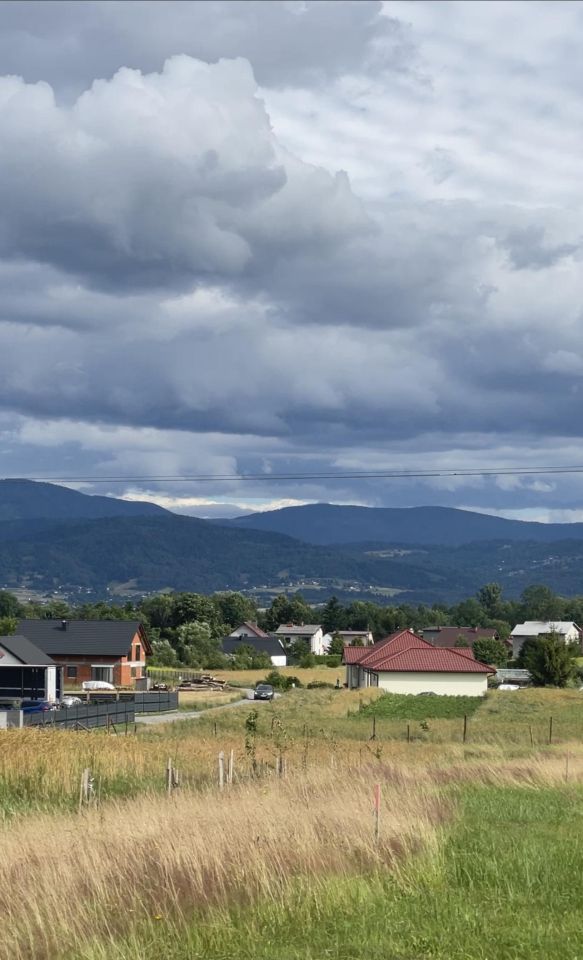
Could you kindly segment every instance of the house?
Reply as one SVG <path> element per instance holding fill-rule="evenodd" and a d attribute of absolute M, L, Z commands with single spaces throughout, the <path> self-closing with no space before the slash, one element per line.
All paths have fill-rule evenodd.
<path fill-rule="evenodd" d="M 445 695 L 483 696 L 487 691 L 487 676 L 495 674 L 496 670 L 477 661 L 469 648 L 437 648 L 408 629 L 393 634 L 368 648 L 349 646 L 344 649 L 343 660 L 347 668 L 347 684 L 349 688 L 378 687 L 391 693 L 414 694 L 428 692 Z"/>
<path fill-rule="evenodd" d="M 576 623 L 569 621 L 527 621 L 515 626 L 511 632 L 512 650 L 512 655 L 515 659 L 519 654 L 525 641 L 553 633 L 559 634 L 566 644 L 572 644 L 581 647 L 583 632 Z"/>
<path fill-rule="evenodd" d="M 257 623 L 251 622 L 245 622 L 234 629 L 228 636 L 231 637 L 244 637 L 250 639 L 254 637 L 259 638 L 267 638 L 271 636 L 258 627 Z"/>
<path fill-rule="evenodd" d="M 286 648 L 299 641 L 305 643 L 310 652 L 316 655 L 323 655 L 326 651 L 326 646 L 322 626 L 313 624 L 305 624 L 295 625 L 290 623 L 281 625 L 277 628 L 276 635 L 280 639 Z"/>
<path fill-rule="evenodd" d="M 362 630 L 334 630 L 324 636 L 324 641 L 329 643 L 334 636 L 339 635 L 342 639 L 345 645 L 349 645 L 356 644 L 360 646 L 365 646 L 372 645 L 374 641 L 372 632 L 367 629 Z"/>
<path fill-rule="evenodd" d="M 101 680 L 120 686 L 131 686 L 135 680 L 145 676 L 146 656 L 151 653 L 151 647 L 142 625 L 138 620 L 71 620 L 23 619 L 18 624 L 16 632 L 25 637 L 53 659 L 55 663 L 64 667 L 64 681 L 73 686 L 89 680 Z"/>
<path fill-rule="evenodd" d="M 20 635 L 0 636 L 0 702 L 9 702 L 18 698 L 43 699 L 54 701 L 60 697 L 62 689 L 62 671 L 50 657 L 25 637 Z"/>
<path fill-rule="evenodd" d="M 237 631 L 233 631 L 230 635 L 222 639 L 221 644 L 223 653 L 228 656 L 236 654 L 238 649 L 245 646 L 250 647 L 259 652 L 265 653 L 269 656 L 274 667 L 286 666 L 287 662 L 286 652 L 280 640 L 276 637 L 259 630 L 255 633 L 239 633 L 237 627 Z"/>
<path fill-rule="evenodd" d="M 422 637 L 436 647 L 447 648 L 459 648 L 463 642 L 468 647 L 472 647 L 476 640 L 489 639 L 500 639 L 499 634 L 495 628 L 445 626 L 428 627 L 421 631 Z M 508 648 L 510 653 L 511 641 L 504 641 Z"/>

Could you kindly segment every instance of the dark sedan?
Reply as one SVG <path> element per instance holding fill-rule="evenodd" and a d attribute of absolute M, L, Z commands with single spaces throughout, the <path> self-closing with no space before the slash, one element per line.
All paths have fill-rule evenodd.
<path fill-rule="evenodd" d="M 273 700 L 275 695 L 273 686 L 266 684 L 258 684 L 254 692 L 254 700 Z"/>

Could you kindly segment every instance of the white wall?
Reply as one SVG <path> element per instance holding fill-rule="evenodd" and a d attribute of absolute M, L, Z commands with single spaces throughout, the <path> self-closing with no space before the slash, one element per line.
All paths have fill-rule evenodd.
<path fill-rule="evenodd" d="M 311 636 L 310 645 L 310 649 L 313 654 L 318 655 L 322 655 L 326 653 L 327 645 L 324 640 L 323 630 L 320 628 Z"/>
<path fill-rule="evenodd" d="M 0 658 L 0 666 L 23 666 L 22 662 L 9 652 L 3 647 L 0 647 L 0 652 L 2 652 L 2 656 Z"/>
<path fill-rule="evenodd" d="M 243 636 L 247 636 L 251 638 L 257 636 L 251 632 L 247 626 L 241 625 L 232 631 L 229 635 L 231 637 Z"/>
<path fill-rule="evenodd" d="M 275 655 L 271 657 L 271 661 L 273 666 L 278 667 L 285 667 L 287 664 L 287 660 L 286 656 L 282 654 L 281 656 Z"/>
<path fill-rule="evenodd" d="M 379 688 L 392 693 L 407 694 L 417 694 L 430 691 L 441 695 L 460 696 L 483 696 L 487 690 L 487 675 L 475 673 L 431 673 L 383 672 L 378 674 L 379 680 Z"/>
<path fill-rule="evenodd" d="M 55 701 L 57 698 L 56 684 L 57 678 L 57 666 L 48 666 L 46 669 L 46 679 L 45 698 L 50 701 Z"/>

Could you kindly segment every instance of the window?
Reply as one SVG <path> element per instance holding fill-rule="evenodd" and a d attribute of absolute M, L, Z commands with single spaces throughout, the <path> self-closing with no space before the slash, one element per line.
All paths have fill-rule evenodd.
<path fill-rule="evenodd" d="M 136 661 L 140 661 L 141 659 L 141 647 L 138 643 L 135 647 L 134 656 L 134 660 Z"/>
<path fill-rule="evenodd" d="M 77 680 L 77 666 L 71 665 L 66 665 L 66 678 L 68 679 Z"/>
<path fill-rule="evenodd" d="M 104 681 L 109 683 L 113 683 L 113 666 L 92 666 L 91 671 L 92 675 L 91 680 Z"/>
<path fill-rule="evenodd" d="M 136 667 L 131 667 L 131 678 L 135 678 L 137 677 L 139 672 L 140 672 L 140 668 Z"/>

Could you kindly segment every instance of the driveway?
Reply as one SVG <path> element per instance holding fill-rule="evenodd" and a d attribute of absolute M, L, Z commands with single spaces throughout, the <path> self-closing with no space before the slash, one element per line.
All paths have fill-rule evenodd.
<path fill-rule="evenodd" d="M 245 703 L 256 703 L 247 696 L 253 691 L 241 691 L 246 694 L 241 699 L 221 706 L 211 707 L 204 710 L 192 711 L 175 711 L 161 714 L 139 715 L 135 717 L 136 723 L 151 725 L 156 725 L 185 720 L 197 719 L 205 715 L 240 706 Z"/>

